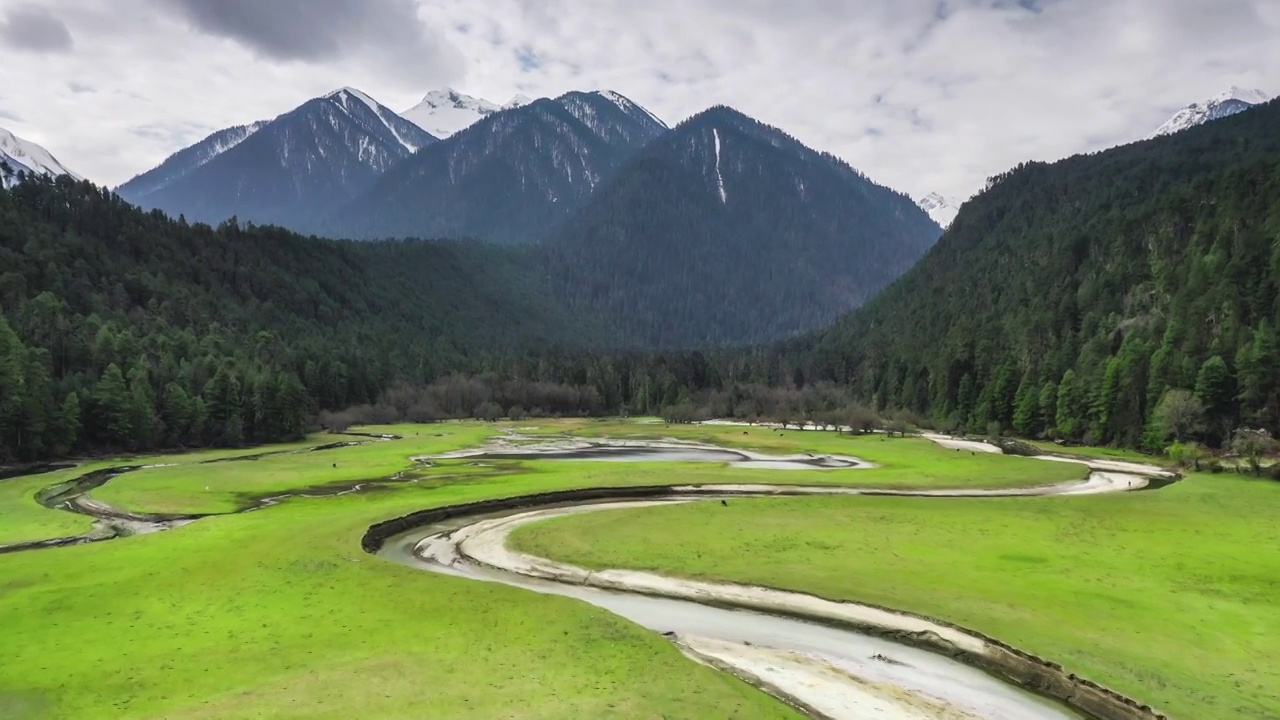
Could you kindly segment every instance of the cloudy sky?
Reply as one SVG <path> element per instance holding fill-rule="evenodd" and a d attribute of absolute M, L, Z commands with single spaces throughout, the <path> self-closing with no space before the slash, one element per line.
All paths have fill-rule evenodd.
<path fill-rule="evenodd" d="M 1055 159 L 1144 137 L 1180 107 L 1238 84 L 1280 94 L 1280 0 L 646 0 L 0 0 L 0 126 L 46 146 L 64 163 L 100 183 L 116 185 L 216 129 L 274 116 L 339 86 L 356 86 L 398 111 L 411 106 L 428 90 L 445 86 L 503 103 L 514 94 L 553 95 L 572 89 L 614 88 L 674 123 L 712 104 L 728 104 L 791 133 L 810 145 L 836 153 L 878 181 L 917 196 L 934 190 L 963 198 L 982 186 L 984 179 L 1027 159 Z"/>

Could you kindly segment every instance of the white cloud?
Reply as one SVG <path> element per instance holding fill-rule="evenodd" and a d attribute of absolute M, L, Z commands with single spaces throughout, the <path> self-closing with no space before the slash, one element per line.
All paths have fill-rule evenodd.
<path fill-rule="evenodd" d="M 351 2 L 328 0 L 344 28 L 362 29 L 385 42 L 274 35 L 242 17 L 193 20 L 191 12 L 156 13 L 146 0 L 118 0 L 109 10 L 93 0 L 47 0 L 41 4 L 66 23 L 77 42 L 72 53 L 6 62 L 0 73 L 0 111 L 24 118 L 9 129 L 45 144 L 68 164 L 102 182 L 118 183 L 214 129 L 275 115 L 335 87 L 353 84 L 399 110 L 442 83 L 501 102 L 513 94 L 552 95 L 571 89 L 616 88 L 673 123 L 717 102 L 728 104 L 845 158 L 876 180 L 918 196 L 932 190 L 964 198 L 987 178 L 1027 159 L 1051 159 L 1142 138 L 1180 107 L 1236 84 L 1280 93 L 1280 55 L 1271 50 L 1280 22 L 1275 0 L 653 0 L 645 4 L 622 0 L 435 0 L 417 3 L 420 26 L 406 27 L 405 0 L 359 3 L 380 18 L 351 19 Z"/>

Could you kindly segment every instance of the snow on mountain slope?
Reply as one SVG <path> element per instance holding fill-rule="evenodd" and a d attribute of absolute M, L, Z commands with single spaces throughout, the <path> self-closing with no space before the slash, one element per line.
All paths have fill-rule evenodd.
<path fill-rule="evenodd" d="M 1177 113 L 1153 133 L 1152 137 L 1170 135 L 1187 129 L 1242 112 L 1260 104 L 1270 101 L 1271 97 L 1259 90 L 1249 90 L 1233 86 L 1225 92 L 1206 102 L 1192 104 Z"/>
<path fill-rule="evenodd" d="M 266 125 L 269 121 L 261 121 L 249 124 L 231 127 L 215 132 L 197 143 L 172 154 L 158 166 L 131 179 L 117 188 L 117 192 L 125 197 L 145 195 L 156 191 L 178 180 L 239 144 Z"/>
<path fill-rule="evenodd" d="M 223 131 L 205 140 L 207 147 L 194 146 L 174 155 L 165 165 L 121 186 L 117 192 L 131 203 L 195 221 L 215 224 L 234 216 L 242 221 L 281 225 L 305 232 L 323 230 L 318 219 L 332 208 L 347 203 L 385 171 L 438 139 L 357 89 L 343 88 L 314 99 L 261 125 Z"/>
<path fill-rule="evenodd" d="M 957 200 L 945 197 L 935 192 L 928 195 L 918 200 L 917 204 L 939 225 L 945 229 L 954 221 L 962 202 Z"/>
<path fill-rule="evenodd" d="M 621 95 L 610 91 L 584 92 L 573 91 L 554 99 L 597 135 L 611 142 L 638 142 L 642 145 L 668 129 L 667 125 L 646 109 Z"/>
<path fill-rule="evenodd" d="M 516 94 L 512 99 L 502 106 L 503 110 L 518 108 L 532 103 L 535 99 L 526 95 L 520 94 Z"/>
<path fill-rule="evenodd" d="M 422 138 L 420 134 L 405 126 L 407 119 L 377 102 L 361 91 L 349 87 L 345 87 L 324 96 L 333 100 L 346 111 L 354 116 L 365 108 L 378 118 L 393 137 L 411 153 L 432 142 L 434 138 L 430 139 Z M 352 103 L 360 103 L 364 108 L 353 107 Z"/>
<path fill-rule="evenodd" d="M 487 100 L 461 94 L 449 88 L 429 92 L 419 104 L 401 114 L 404 117 L 438 138 L 444 139 L 468 127 L 482 118 L 504 109 L 510 109 L 529 104 L 531 100 L 526 96 L 518 95 L 505 105 L 501 106 Z"/>
<path fill-rule="evenodd" d="M 0 161 L 7 163 L 14 172 L 35 173 L 57 176 L 65 174 L 79 180 L 84 178 L 70 170 L 59 161 L 47 150 L 39 145 L 18 137 L 4 128 L 0 128 Z M 0 180 L 7 187 L 17 178 L 5 177 Z"/>

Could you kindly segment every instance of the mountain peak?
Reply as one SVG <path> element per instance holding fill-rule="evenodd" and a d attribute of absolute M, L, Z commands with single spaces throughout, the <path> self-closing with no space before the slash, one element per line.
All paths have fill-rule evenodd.
<path fill-rule="evenodd" d="M 55 176 L 66 174 L 77 180 L 84 178 L 62 165 L 49 151 L 37 144 L 20 138 L 4 128 L 0 128 L 0 160 L 8 164 L 14 172 L 34 173 Z M 0 183 L 9 183 L 11 178 L 0 178 Z"/>
<path fill-rule="evenodd" d="M 953 222 L 958 212 L 961 202 L 936 192 L 932 192 L 916 201 L 918 205 L 939 225 L 945 229 Z"/>
<path fill-rule="evenodd" d="M 515 107 L 516 99 L 502 107 L 490 101 L 463 94 L 450 87 L 429 91 L 419 104 L 400 114 L 423 129 L 441 139 L 448 137 L 471 125 L 482 118 L 509 107 Z"/>
<path fill-rule="evenodd" d="M 502 106 L 502 110 L 512 109 L 531 104 L 535 100 L 527 95 L 517 93 L 512 99 Z"/>
<path fill-rule="evenodd" d="M 1211 100 L 1201 103 L 1194 103 L 1182 109 L 1156 130 L 1152 137 L 1167 136 L 1200 125 L 1248 110 L 1257 105 L 1269 102 L 1271 98 L 1266 93 L 1256 89 L 1244 89 L 1237 86 L 1233 86 Z"/>
<path fill-rule="evenodd" d="M 1266 93 L 1258 89 L 1248 89 L 1233 85 L 1228 89 L 1210 101 L 1219 103 L 1231 100 L 1235 100 L 1255 105 L 1269 102 L 1272 98 Z"/>
<path fill-rule="evenodd" d="M 356 100 L 363 103 L 376 112 L 380 105 L 368 95 L 357 89 L 350 87 L 343 87 L 325 95 L 325 99 L 331 99 L 339 101 L 345 107 L 348 100 Z"/>

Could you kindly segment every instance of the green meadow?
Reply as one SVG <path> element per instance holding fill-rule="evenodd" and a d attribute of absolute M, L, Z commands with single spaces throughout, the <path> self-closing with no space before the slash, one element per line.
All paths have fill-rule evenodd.
<path fill-rule="evenodd" d="M 939 449 L 928 441 L 733 427 L 669 427 L 650 421 L 540 421 L 502 424 L 464 422 L 391 428 L 404 439 L 386 442 L 322 434 L 293 445 L 96 461 L 70 471 L 0 481 L 0 537 L 9 543 L 83 533 L 90 519 L 36 505 L 35 492 L 93 469 L 122 465 L 158 465 L 114 478 L 92 497 L 135 511 L 225 514 L 265 496 L 367 481 L 381 483 L 363 492 L 335 497 L 293 498 L 259 512 L 212 517 L 172 531 L 87 545 L 0 555 L 0 718 L 262 718 L 438 717 L 797 718 L 795 712 L 736 679 L 687 660 L 664 639 L 584 603 L 404 568 L 361 552 L 359 542 L 368 525 L 419 509 L 558 489 L 646 484 L 760 482 L 900 487 L 993 487 L 1042 484 L 1084 476 L 1083 467 Z M 736 516 L 782 564 L 815 572 L 838 556 L 871 571 L 884 547 L 839 532 L 898 533 L 927 504 L 868 498 L 847 500 L 733 502 L 728 516 L 697 505 L 686 511 L 708 513 L 702 527 L 673 528 L 670 540 L 614 548 L 632 566 L 696 573 L 698 568 L 673 562 L 681 541 L 694 545 L 724 531 L 699 557 L 706 560 L 741 552 L 744 539 L 718 524 Z M 798 471 L 743 470 L 712 464 L 454 459 L 423 465 L 411 459 L 471 447 L 513 429 L 530 435 L 694 439 L 774 453 L 835 453 L 859 456 L 883 466 L 872 470 Z M 577 553 L 574 539 L 609 530 L 556 524 L 535 528 L 557 553 Z M 896 569 L 881 558 L 880 590 L 898 587 L 904 608 L 911 594 L 899 585 Z M 750 562 L 720 562 L 731 579 L 755 582 Z M 1004 603 L 1032 616 L 1046 597 L 1013 598 Z M 1054 507 L 1020 499 L 1005 504 L 1009 523 L 1032 507 Z M 663 517 L 636 512 L 633 539 Z M 953 556 L 942 574 L 965 578 L 969 567 Z M 963 609 L 971 602 L 938 595 L 938 609 Z M 781 531 L 801 515 L 812 515 L 813 527 Z M 312 452 L 313 445 L 358 440 L 355 446 Z M 955 532 L 987 518 L 954 516 Z M 1098 498 L 1100 511 L 1131 498 Z M 960 506 L 949 500 L 932 502 L 936 513 Z"/>
<path fill-rule="evenodd" d="M 750 500 L 606 512 L 557 519 L 517 530 L 512 541 L 521 550 L 595 569 L 627 568 L 695 578 L 784 588 L 836 599 L 860 601 L 925 614 L 972 628 L 1063 664 L 1068 669 L 1132 695 L 1178 718 L 1246 718 L 1260 720 L 1280 717 L 1280 527 L 1275 510 L 1280 504 L 1280 483 L 1229 476 L 1196 475 L 1161 491 L 1105 496 L 949 500 L 861 497 Z"/>

